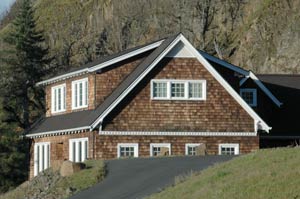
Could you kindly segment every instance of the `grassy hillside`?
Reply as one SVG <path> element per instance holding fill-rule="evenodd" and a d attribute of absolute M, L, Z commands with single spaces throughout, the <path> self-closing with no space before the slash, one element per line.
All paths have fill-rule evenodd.
<path fill-rule="evenodd" d="M 231 161 L 214 166 L 198 174 L 191 177 L 188 177 L 186 181 L 177 184 L 173 187 L 168 188 L 162 192 L 154 195 L 148 199 L 195 199 L 199 198 L 218 199 L 224 198 L 237 199 L 277 199 L 289 198 L 293 199 L 300 198 L 300 147 L 294 148 L 286 148 L 262 150 L 254 153 L 236 158 Z"/>
<path fill-rule="evenodd" d="M 2 195 L 0 195 L 0 199 L 14 199 L 27 198 L 60 199 L 67 198 L 79 191 L 86 189 L 90 187 L 100 181 L 104 178 L 106 172 L 105 165 L 103 161 L 90 160 L 85 162 L 86 164 L 86 169 L 83 170 L 68 177 L 61 177 L 57 171 L 52 171 L 52 169 L 48 169 L 34 178 L 30 181 L 24 183 L 15 189 Z"/>

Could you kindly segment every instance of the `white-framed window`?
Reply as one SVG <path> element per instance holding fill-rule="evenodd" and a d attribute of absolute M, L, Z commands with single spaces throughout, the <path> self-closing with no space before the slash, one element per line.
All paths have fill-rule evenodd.
<path fill-rule="evenodd" d="M 51 101 L 52 113 L 56 113 L 65 111 L 66 109 L 66 84 L 60 84 L 62 85 L 55 86 L 51 88 Z"/>
<path fill-rule="evenodd" d="M 75 80 L 77 81 L 72 81 L 72 109 L 75 109 L 84 108 L 88 106 L 88 78 L 83 78 L 85 79 Z"/>
<path fill-rule="evenodd" d="M 206 80 L 171 80 L 165 79 L 157 80 L 153 79 L 155 80 L 151 80 L 151 99 L 158 100 L 206 100 Z"/>
<path fill-rule="evenodd" d="M 88 147 L 89 149 L 88 142 L 88 138 L 77 138 L 75 139 L 69 139 L 69 160 L 73 162 L 81 162 L 85 161 L 88 157 Z"/>
<path fill-rule="evenodd" d="M 219 155 L 238 155 L 239 153 L 239 144 L 233 143 L 227 143 L 225 144 L 219 144 Z"/>
<path fill-rule="evenodd" d="M 138 143 L 118 143 L 117 148 L 118 158 L 133 157 L 138 157 Z"/>
<path fill-rule="evenodd" d="M 39 172 L 41 172 L 50 167 L 50 143 L 48 142 L 43 142 L 39 143 L 35 143 L 34 146 L 34 176 L 37 176 Z"/>
<path fill-rule="evenodd" d="M 240 95 L 245 101 L 247 103 L 251 106 L 253 107 L 257 106 L 257 90 L 252 88 L 247 88 L 243 89 L 240 89 Z"/>
<path fill-rule="evenodd" d="M 202 144 L 198 143 L 187 143 L 189 144 L 185 144 L 185 154 L 188 155 L 196 155 L 197 147 L 198 147 Z"/>
<path fill-rule="evenodd" d="M 169 155 L 171 155 L 171 144 L 169 143 L 151 143 L 150 146 L 150 156 Z M 161 154 L 161 153 L 165 153 L 166 154 Z"/>

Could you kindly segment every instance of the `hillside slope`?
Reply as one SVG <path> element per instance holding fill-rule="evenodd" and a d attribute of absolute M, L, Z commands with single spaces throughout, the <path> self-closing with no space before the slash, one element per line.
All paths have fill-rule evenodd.
<path fill-rule="evenodd" d="M 39 27 L 45 30 L 45 35 L 50 46 L 52 55 L 56 55 L 58 65 L 62 65 L 62 68 L 73 67 L 92 60 L 96 58 L 95 51 L 95 45 L 99 39 L 100 50 L 102 55 L 111 53 L 173 34 L 181 31 L 197 48 L 203 49 L 215 55 L 218 50 L 218 55 L 240 66 L 262 73 L 300 73 L 298 65 L 300 58 L 298 54 L 300 47 L 300 23 L 300 0 L 250 0 L 184 0 L 180 1 L 172 0 L 134 0 L 128 1 L 106 0 L 35 0 L 36 13 Z M 8 29 L 5 25 L 0 33 L 0 37 Z"/>
<path fill-rule="evenodd" d="M 150 197 L 149 199 L 184 199 L 199 198 L 218 199 L 222 198 L 265 199 L 270 198 L 274 199 L 291 198 L 300 198 L 300 166 L 300 147 L 295 148 L 284 148 L 263 150 L 247 155 L 236 158 L 232 160 L 212 167 L 198 174 L 188 178 L 187 180 Z"/>

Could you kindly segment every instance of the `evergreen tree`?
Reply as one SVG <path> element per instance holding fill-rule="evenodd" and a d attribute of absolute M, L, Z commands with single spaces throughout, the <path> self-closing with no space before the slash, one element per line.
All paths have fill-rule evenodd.
<path fill-rule="evenodd" d="M 7 114 L 6 121 L 9 122 L 16 122 L 21 129 L 27 129 L 35 118 L 38 117 L 41 112 L 44 108 L 43 99 L 43 91 L 34 85 L 48 72 L 48 65 L 51 61 L 48 57 L 48 48 L 44 47 L 44 41 L 43 32 L 37 30 L 34 15 L 34 10 L 31 4 L 30 0 L 23 0 L 21 4 L 19 12 L 13 23 L 13 30 L 5 37 L 4 42 L 10 47 L 1 52 L 1 59 L 3 63 L 2 77 L 3 77 L 1 88 L 1 96 L 3 99 L 3 108 Z"/>

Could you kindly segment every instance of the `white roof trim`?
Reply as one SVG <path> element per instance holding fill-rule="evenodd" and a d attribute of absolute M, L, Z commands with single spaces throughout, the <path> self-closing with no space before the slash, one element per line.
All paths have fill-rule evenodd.
<path fill-rule="evenodd" d="M 99 131 L 99 135 L 132 135 L 151 136 L 227 136 L 231 137 L 232 136 L 243 136 L 248 137 L 253 136 L 257 136 L 257 132 L 178 132 L 174 131 L 170 132 L 152 131 Z"/>
<path fill-rule="evenodd" d="M 26 137 L 32 138 L 41 137 L 45 137 L 49 136 L 58 135 L 71 134 L 78 133 L 88 130 L 90 131 L 90 126 L 84 126 L 86 127 L 81 127 L 69 129 L 60 130 L 44 132 L 39 133 L 31 134 L 26 135 Z"/>
<path fill-rule="evenodd" d="M 259 122 L 254 122 L 258 125 L 256 129 L 260 129 L 264 130 L 268 132 L 271 128 L 240 96 L 222 77 L 210 64 L 189 42 L 181 33 L 155 60 L 142 75 L 139 76 L 112 104 L 100 115 L 92 125 L 92 129 L 94 129 L 99 123 L 103 121 L 103 120 L 110 111 L 126 96 L 152 69 L 179 41 L 181 41 L 187 46 L 191 53 L 193 53 L 199 61 L 199 62 L 203 64 L 204 66 L 216 79 L 229 93 L 246 111 L 254 120 Z"/>
<path fill-rule="evenodd" d="M 41 85 L 45 85 L 59 81 L 69 78 L 87 73 L 94 72 L 100 69 L 104 68 L 113 64 L 119 62 L 137 55 L 148 51 L 153 49 L 159 46 L 164 40 L 161 40 L 143 47 L 139 48 L 135 50 L 120 56 L 114 58 L 103 63 L 90 67 L 86 68 L 76 71 L 65 74 L 58 76 L 39 82 L 36 84 L 37 86 Z"/>

